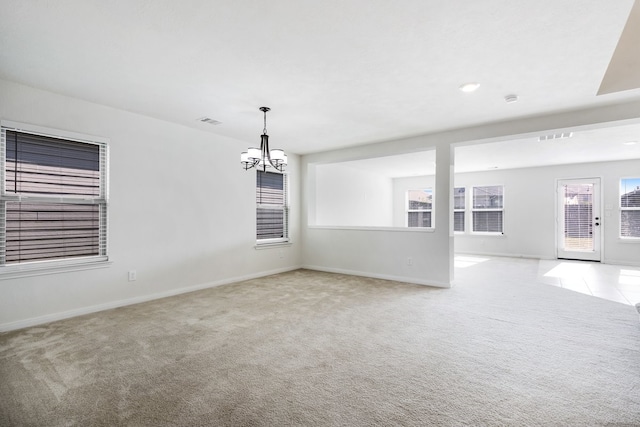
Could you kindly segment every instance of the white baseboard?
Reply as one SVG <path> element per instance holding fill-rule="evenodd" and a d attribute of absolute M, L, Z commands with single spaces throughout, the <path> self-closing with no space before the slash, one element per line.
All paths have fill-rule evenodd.
<path fill-rule="evenodd" d="M 309 265 L 305 265 L 301 268 L 312 270 L 334 273 L 357 276 L 374 278 L 379 279 L 402 282 L 421 285 L 442 288 L 449 288 L 452 286 L 448 283 L 428 280 L 421 280 L 411 277 L 379 274 L 368 272 L 343 269 L 339 269 L 320 266 Z"/>
<path fill-rule="evenodd" d="M 284 272 L 296 270 L 303 267 L 300 266 L 278 269 L 236 277 L 179 288 L 151 294 L 84 307 L 79 308 L 11 322 L 0 324 L 0 332 L 6 332 L 47 323 L 106 310 L 150 301 L 219 286 L 267 276 Z"/>
<path fill-rule="evenodd" d="M 555 256 L 551 256 L 530 254 L 508 254 L 502 253 L 480 252 L 456 252 L 455 255 L 466 256 L 464 255 L 481 256 L 499 257 L 516 258 L 523 258 L 545 260 L 555 260 L 559 259 Z M 640 262 L 620 261 L 622 260 L 608 259 L 606 258 L 601 260 L 601 263 L 604 264 L 630 266 L 636 267 L 640 266 Z"/>
<path fill-rule="evenodd" d="M 607 259 L 602 261 L 602 263 L 614 265 L 631 266 L 637 267 L 640 266 L 640 262 L 621 261 L 617 260 Z"/>
<path fill-rule="evenodd" d="M 462 256 L 466 255 L 481 256 L 500 257 L 515 258 L 536 259 L 545 260 L 550 260 L 557 259 L 553 256 L 540 255 L 532 254 L 520 254 L 510 253 L 488 252 L 482 252 L 479 251 L 475 252 L 455 252 L 455 255 L 459 255 Z"/>

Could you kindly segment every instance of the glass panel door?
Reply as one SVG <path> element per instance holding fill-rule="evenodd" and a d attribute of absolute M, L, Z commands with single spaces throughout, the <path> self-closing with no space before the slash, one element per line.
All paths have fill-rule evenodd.
<path fill-rule="evenodd" d="M 598 178 L 593 179 L 563 180 L 558 182 L 558 245 L 557 257 L 562 258 L 584 260 L 600 261 L 600 228 L 601 220 L 599 202 L 599 193 L 600 183 Z"/>

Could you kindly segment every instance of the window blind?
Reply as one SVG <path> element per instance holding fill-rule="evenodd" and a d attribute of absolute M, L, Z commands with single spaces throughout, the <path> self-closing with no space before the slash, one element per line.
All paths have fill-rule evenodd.
<path fill-rule="evenodd" d="M 503 186 L 479 186 L 473 188 L 473 232 L 503 233 Z"/>
<path fill-rule="evenodd" d="M 408 212 L 408 227 L 431 227 L 431 212 Z"/>
<path fill-rule="evenodd" d="M 466 198 L 466 191 L 465 187 L 458 187 L 454 189 L 454 232 L 465 232 L 465 220 Z"/>
<path fill-rule="evenodd" d="M 620 198 L 621 214 L 621 224 L 620 233 L 621 237 L 634 238 L 640 238 L 640 178 L 621 179 L 621 194 Z"/>
<path fill-rule="evenodd" d="M 262 171 L 257 171 L 256 199 L 257 211 L 257 240 L 274 239 L 284 239 L 288 238 L 288 202 L 287 175 Z"/>
<path fill-rule="evenodd" d="M 2 232 L 0 237 L 1 263 L 6 264 L 102 255 L 106 255 L 106 225 L 107 221 L 105 177 L 106 173 L 106 148 L 103 144 L 79 142 L 2 128 L 5 163 L 2 176 L 4 187 L 0 200 L 2 215 Z"/>
<path fill-rule="evenodd" d="M 407 227 L 424 227 L 428 228 L 432 227 L 433 190 L 430 188 L 415 190 L 407 190 Z"/>
<path fill-rule="evenodd" d="M 100 149 L 98 145 L 78 142 L 6 130 L 6 181 L 5 188 L 8 193 L 56 195 L 87 196 L 92 196 L 96 197 L 100 195 Z"/>

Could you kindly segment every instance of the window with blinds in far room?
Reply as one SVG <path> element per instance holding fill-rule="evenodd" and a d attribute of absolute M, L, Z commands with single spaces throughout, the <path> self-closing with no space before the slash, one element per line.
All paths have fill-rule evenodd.
<path fill-rule="evenodd" d="M 2 153 L 4 157 L 4 167 L 2 171 L 2 191 L 0 195 L 0 241 L 0 266 L 35 262 L 85 258 L 106 258 L 106 144 L 79 141 L 7 127 L 2 126 Z"/>
<path fill-rule="evenodd" d="M 287 174 L 267 172 L 258 170 L 257 173 L 256 189 L 257 223 L 257 239 L 258 243 L 275 243 L 288 241 L 288 218 L 289 214 L 288 199 L 288 189 Z"/>
<path fill-rule="evenodd" d="M 454 190 L 454 232 L 465 232 L 465 221 L 466 191 L 465 187 L 455 187 Z"/>
<path fill-rule="evenodd" d="M 407 227 L 411 227 L 432 228 L 433 189 L 429 188 L 416 190 L 408 190 L 406 195 L 407 201 Z"/>
<path fill-rule="evenodd" d="M 620 236 L 623 238 L 640 238 L 640 178 L 629 178 L 621 180 L 620 191 Z"/>
<path fill-rule="evenodd" d="M 473 226 L 473 232 L 488 233 L 503 233 L 503 186 L 498 185 L 492 186 L 481 186 L 473 187 L 473 204 L 472 208 Z"/>

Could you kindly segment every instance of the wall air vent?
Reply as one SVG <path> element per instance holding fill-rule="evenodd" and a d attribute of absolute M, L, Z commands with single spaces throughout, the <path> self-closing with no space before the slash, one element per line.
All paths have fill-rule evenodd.
<path fill-rule="evenodd" d="M 221 122 L 210 118 L 208 117 L 202 117 L 198 119 L 198 121 L 209 124 L 213 125 L 217 125 L 221 124 Z"/>
<path fill-rule="evenodd" d="M 561 132 L 563 133 L 559 133 L 544 135 L 539 136 L 538 140 L 541 141 L 551 140 L 558 139 L 565 139 L 570 138 L 573 136 L 573 132 Z"/>

